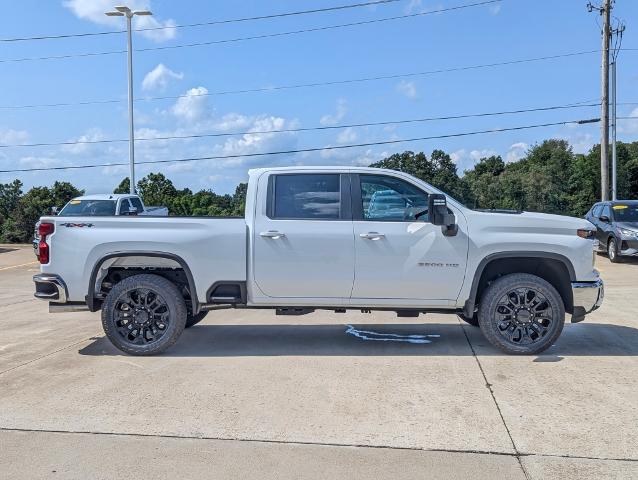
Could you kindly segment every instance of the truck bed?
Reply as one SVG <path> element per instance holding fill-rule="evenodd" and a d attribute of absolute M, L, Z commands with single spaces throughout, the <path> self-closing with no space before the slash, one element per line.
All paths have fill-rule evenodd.
<path fill-rule="evenodd" d="M 128 257 L 134 257 L 135 252 L 145 252 L 164 253 L 184 261 L 188 266 L 197 285 L 207 287 L 198 289 L 198 298 L 201 303 L 206 301 L 207 288 L 219 281 L 246 281 L 246 252 L 247 230 L 245 218 L 189 217 L 61 217 L 57 217 L 42 217 L 41 222 L 55 223 L 55 232 L 47 238 L 51 251 L 51 261 L 40 269 L 45 273 L 55 273 L 63 277 L 67 285 L 69 301 L 83 302 L 87 293 L 87 279 L 91 277 L 96 264 L 105 257 L 123 251 Z"/>

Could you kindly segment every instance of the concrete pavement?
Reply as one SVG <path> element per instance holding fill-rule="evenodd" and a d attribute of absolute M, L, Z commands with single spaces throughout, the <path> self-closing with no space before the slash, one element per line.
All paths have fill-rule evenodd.
<path fill-rule="evenodd" d="M 638 367 L 638 262 L 614 265 L 601 256 L 597 265 L 606 281 L 607 295 L 604 306 L 581 324 L 567 325 L 557 344 L 539 357 L 507 357 L 491 347 L 477 330 L 451 316 L 427 315 L 409 324 L 390 313 L 317 313 L 301 317 L 278 317 L 268 311 L 222 311 L 209 314 L 203 323 L 187 331 L 174 348 L 160 357 L 141 358 L 122 355 L 103 336 L 98 314 L 74 313 L 48 315 L 46 303 L 33 300 L 31 277 L 37 269 L 30 248 L 0 249 L 0 467 L 11 478 L 175 478 L 319 478 L 638 478 Z M 428 335 L 429 344 L 367 341 L 346 333 L 348 323 L 361 330 L 408 335 Z"/>

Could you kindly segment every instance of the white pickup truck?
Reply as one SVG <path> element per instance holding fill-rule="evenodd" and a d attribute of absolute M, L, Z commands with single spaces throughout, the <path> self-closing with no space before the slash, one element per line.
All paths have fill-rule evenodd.
<path fill-rule="evenodd" d="M 534 213 L 495 213 L 472 211 L 428 184 L 405 173 L 372 168 L 298 167 L 250 170 L 245 218 L 159 217 L 42 217 L 39 250 L 42 272 L 34 277 L 37 297 L 50 302 L 50 311 L 101 310 L 104 332 L 117 348 L 134 356 L 160 353 L 175 343 L 184 329 L 198 323 L 209 310 L 225 308 L 272 308 L 279 314 L 300 315 L 320 309 L 342 312 L 347 309 L 396 311 L 399 316 L 413 317 L 429 312 L 457 314 L 468 323 L 479 326 L 489 342 L 511 354 L 537 354 L 555 343 L 563 328 L 566 313 L 577 323 L 603 302 L 603 283 L 594 267 L 594 226 L 584 219 Z"/>
<path fill-rule="evenodd" d="M 167 207 L 157 207 L 145 206 L 142 200 L 138 195 L 128 194 L 99 194 L 97 195 L 87 195 L 74 198 L 67 203 L 58 214 L 61 216 L 85 216 L 142 215 L 165 216 L 169 215 Z"/>

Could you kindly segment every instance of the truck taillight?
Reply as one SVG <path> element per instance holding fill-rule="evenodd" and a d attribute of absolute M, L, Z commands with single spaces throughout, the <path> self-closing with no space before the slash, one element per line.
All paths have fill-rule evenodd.
<path fill-rule="evenodd" d="M 54 223 L 48 223 L 42 222 L 38 227 L 38 233 L 40 238 L 38 245 L 38 259 L 41 264 L 48 264 L 50 259 L 50 250 L 49 246 L 46 242 L 47 236 L 52 234 L 55 229 Z"/>

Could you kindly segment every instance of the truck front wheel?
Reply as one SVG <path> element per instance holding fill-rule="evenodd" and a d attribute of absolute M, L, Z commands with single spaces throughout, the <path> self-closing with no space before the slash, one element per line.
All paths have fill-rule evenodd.
<path fill-rule="evenodd" d="M 102 308 L 102 322 L 105 333 L 114 346 L 125 353 L 133 355 L 154 355 L 162 352 L 174 344 L 185 328 L 187 309 L 183 298 L 178 288 L 171 281 L 156 275 L 141 274 L 129 277 L 116 284 L 107 295 Z"/>
<path fill-rule="evenodd" d="M 203 320 L 209 312 L 205 310 L 201 311 L 197 314 L 193 314 L 189 311 L 187 315 L 186 323 L 185 324 L 185 328 L 189 328 L 197 324 Z"/>
<path fill-rule="evenodd" d="M 562 299 L 556 289 L 547 281 L 534 275 L 521 273 L 503 276 L 491 283 L 485 292 L 479 308 L 479 325 L 484 335 L 492 345 L 509 354 L 538 354 L 553 345 L 561 333 L 564 325 L 565 311 Z"/>

